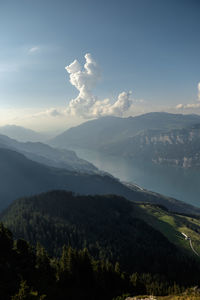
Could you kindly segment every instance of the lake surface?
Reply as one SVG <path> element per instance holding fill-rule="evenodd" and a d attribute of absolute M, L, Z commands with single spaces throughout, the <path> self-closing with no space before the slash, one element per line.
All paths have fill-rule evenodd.
<path fill-rule="evenodd" d="M 179 168 L 163 166 L 159 166 L 145 163 L 139 163 L 130 159 L 119 157 L 115 157 L 103 154 L 97 151 L 76 148 L 74 149 L 79 157 L 88 160 L 100 169 L 106 171 L 123 181 L 131 182 L 137 184 L 143 188 L 163 194 L 186 202 L 196 206 L 200 207 L 200 170 L 184 170 Z"/>

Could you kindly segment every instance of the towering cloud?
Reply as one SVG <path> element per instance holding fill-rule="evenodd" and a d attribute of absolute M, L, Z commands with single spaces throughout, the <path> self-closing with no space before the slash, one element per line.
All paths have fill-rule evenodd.
<path fill-rule="evenodd" d="M 89 53 L 85 55 L 86 62 L 83 69 L 77 60 L 74 60 L 70 65 L 65 68 L 70 75 L 70 83 L 80 92 L 76 98 L 71 100 L 67 108 L 67 112 L 72 115 L 75 115 L 87 118 L 97 117 L 109 115 L 114 115 L 121 116 L 129 109 L 132 104 L 131 96 L 131 92 L 124 92 L 120 93 L 117 99 L 114 103 L 111 103 L 110 99 L 99 100 L 92 94 L 92 90 L 100 79 L 100 71 L 98 66 Z"/>

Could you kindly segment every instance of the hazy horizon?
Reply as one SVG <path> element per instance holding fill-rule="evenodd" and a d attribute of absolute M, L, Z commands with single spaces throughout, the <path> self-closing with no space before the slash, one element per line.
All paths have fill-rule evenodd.
<path fill-rule="evenodd" d="M 46 134 L 53 137 L 60 134 L 69 129 L 80 125 L 86 122 L 99 119 L 99 118 L 110 117 L 108 116 L 101 116 L 96 118 L 84 119 L 80 120 L 76 123 L 68 124 L 61 126 L 58 127 L 54 126 L 49 128 L 49 127 L 45 129 L 39 127 L 41 126 L 35 126 L 31 127 L 16 124 L 12 123 L 5 123 L 4 125 L 0 125 L 0 128 L 6 128 L 13 127 L 25 129 L 33 131 L 38 133 L 45 134 Z M 133 117 L 132 118 L 140 116 L 151 113 L 166 113 L 180 115 L 200 115 L 200 114 L 194 113 L 184 113 L 174 112 L 176 113 L 165 111 L 152 111 L 144 113 L 139 113 L 135 115 L 129 117 Z M 120 117 L 125 119 L 128 118 L 128 117 L 124 116 L 120 116 Z M 119 117 L 119 116 L 113 116 L 115 117 Z"/>
<path fill-rule="evenodd" d="M 200 78 L 198 62 L 199 58 L 200 43 L 198 36 L 200 26 L 198 15 L 200 4 L 196 1 L 160 1 L 156 0 L 132 1 L 103 1 L 99 3 L 92 1 L 48 1 L 29 1 L 22 0 L 15 2 L 6 2 L 0 1 L 1 7 L 0 15 L 2 43 L 0 57 L 0 125 L 14 124 L 41 131 L 53 131 L 71 127 L 93 118 L 106 115 L 127 116 L 133 116 L 154 111 L 163 111 L 175 113 L 200 113 Z"/>

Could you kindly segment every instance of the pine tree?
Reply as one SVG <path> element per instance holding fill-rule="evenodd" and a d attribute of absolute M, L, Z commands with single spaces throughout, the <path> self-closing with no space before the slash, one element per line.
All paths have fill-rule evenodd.
<path fill-rule="evenodd" d="M 39 296 L 38 293 L 39 292 L 35 292 L 31 291 L 30 287 L 28 286 L 26 281 L 21 281 L 20 286 L 18 293 L 11 297 L 12 300 L 42 300 L 46 298 L 46 296 L 44 295 Z"/>

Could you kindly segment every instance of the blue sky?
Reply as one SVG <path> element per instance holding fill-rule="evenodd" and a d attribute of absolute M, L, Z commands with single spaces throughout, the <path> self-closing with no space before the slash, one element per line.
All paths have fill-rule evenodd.
<path fill-rule="evenodd" d="M 122 0 L 100 0 L 57 0 L 0 0 L 0 109 L 1 125 L 8 123 L 14 123 L 34 128 L 41 126 L 45 131 L 49 126 L 49 122 L 57 129 L 83 120 L 82 116 L 76 115 L 48 114 L 44 116 L 43 112 L 64 109 L 70 101 L 78 96 L 79 92 L 69 81 L 69 75 L 64 68 L 76 59 L 83 65 L 85 61 L 84 55 L 89 52 L 101 70 L 101 78 L 93 88 L 92 93 L 100 100 L 109 98 L 110 103 L 114 103 L 121 92 L 131 90 L 134 104 L 131 110 L 127 113 L 133 115 L 147 111 L 156 110 L 176 111 L 176 105 L 183 104 L 177 112 L 193 112 L 200 113 L 197 85 L 200 80 L 200 64 L 199 60 L 200 50 L 200 2 L 196 0 Z M 195 104 L 192 108 L 186 105 Z"/>

